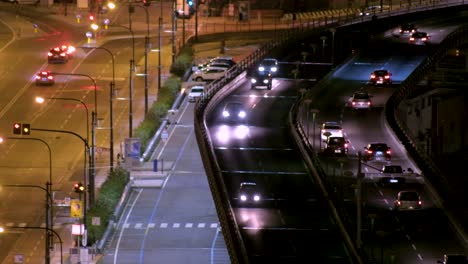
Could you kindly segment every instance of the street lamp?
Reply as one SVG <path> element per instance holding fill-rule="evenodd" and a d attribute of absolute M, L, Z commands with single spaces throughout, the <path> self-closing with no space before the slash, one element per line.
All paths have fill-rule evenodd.
<path fill-rule="evenodd" d="M 335 28 L 331 28 L 330 31 L 332 34 L 332 39 L 331 56 L 331 61 L 333 67 L 334 65 L 334 57 L 335 41 L 335 36 L 336 30 Z"/>
<path fill-rule="evenodd" d="M 93 159 L 95 155 L 91 155 L 88 143 L 89 141 L 89 112 L 86 104 L 82 101 L 78 99 L 74 98 L 48 97 L 50 98 L 36 97 L 35 100 L 36 102 L 41 104 L 44 103 L 45 99 L 54 100 L 76 101 L 83 105 L 86 111 L 87 124 L 86 129 L 86 138 L 85 143 L 87 147 L 85 150 L 84 167 L 85 171 L 86 169 L 86 157 L 87 155 L 89 159 L 88 164 L 89 162 L 89 169 L 88 177 L 90 176 L 89 175 L 93 175 L 95 170 L 94 166 L 95 162 Z M 85 174 L 84 179 L 85 186 L 87 186 L 88 182 L 86 175 Z M 95 133 L 95 127 L 96 126 L 92 125 L 92 135 L 96 134 Z M 85 203 L 86 206 L 86 192 L 84 197 Z M 85 205 L 85 209 L 87 209 L 86 207 Z"/>
<path fill-rule="evenodd" d="M 49 155 L 49 182 L 46 183 L 46 189 L 38 186 L 34 186 L 42 189 L 46 191 L 48 199 L 50 197 L 50 193 L 52 190 L 52 158 L 51 149 L 48 143 L 43 140 L 39 138 L 27 137 L 6 137 L 5 139 L 20 140 L 24 140 L 37 141 L 43 143 L 47 147 Z M 53 207 L 47 203 L 46 208 L 46 227 L 53 226 Z M 51 242 L 51 237 L 47 231 L 46 234 L 46 238 L 45 249 L 46 247 L 45 255 L 45 259 L 47 264 L 51 263 L 50 262 L 50 254 L 49 250 Z M 0 143 L 4 142 L 4 138 L 0 138 Z M 32 185 L 28 187 L 33 187 Z M 10 186 L 13 187 L 13 185 Z"/>
<path fill-rule="evenodd" d="M 134 71 L 135 53 L 135 43 L 134 34 L 131 28 L 121 25 L 111 25 L 109 26 L 117 27 L 121 27 L 127 29 L 131 33 L 132 37 L 132 57 L 130 61 L 129 90 L 130 88 L 129 97 L 129 138 L 132 138 L 133 128 L 133 75 Z"/>
<path fill-rule="evenodd" d="M 113 123 L 113 99 L 115 83 L 115 62 L 113 53 L 108 49 L 104 47 L 98 46 L 100 47 L 84 47 L 82 46 L 77 48 L 88 49 L 100 49 L 105 51 L 111 56 L 112 64 L 112 81 L 110 84 L 109 106 L 110 110 L 110 171 L 113 172 L 114 149 L 114 144 Z M 93 158 L 94 156 L 94 143 L 93 145 Z M 93 188 L 94 186 L 94 174 L 93 176 Z M 90 180 L 90 190 L 91 188 L 91 178 Z"/>
<path fill-rule="evenodd" d="M 95 131 L 97 124 L 97 85 L 95 79 L 90 76 L 85 74 L 73 73 L 64 73 L 52 72 L 53 75 L 76 76 L 85 77 L 91 80 L 93 84 L 94 88 L 94 110 L 92 113 L 92 124 L 91 143 L 92 151 L 89 151 L 90 161 L 89 168 L 90 166 L 89 185 L 90 193 L 89 198 L 91 206 L 94 204 L 95 182 L 95 154 L 96 138 Z M 85 104 L 79 100 L 74 99 L 81 102 L 85 107 L 88 115 L 88 110 Z M 88 145 L 87 141 L 85 145 Z M 73 100 L 72 98 L 68 100 Z"/>
<path fill-rule="evenodd" d="M 30 226 L 32 227 L 24 226 L 11 226 L 7 228 L 8 229 L 43 229 L 47 231 L 45 232 L 51 232 L 59 239 L 60 245 L 60 263 L 63 264 L 63 242 L 60 236 L 56 231 L 51 228 L 47 227 L 36 227 Z M 5 233 L 6 231 L 6 228 L 0 227 L 0 233 Z M 50 263 L 50 259 L 49 262 L 47 263 Z"/>

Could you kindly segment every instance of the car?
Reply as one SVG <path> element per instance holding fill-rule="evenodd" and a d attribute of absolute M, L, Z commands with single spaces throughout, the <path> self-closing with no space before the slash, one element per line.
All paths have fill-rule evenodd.
<path fill-rule="evenodd" d="M 261 195 L 255 182 L 241 182 L 240 184 L 239 191 L 239 195 L 238 199 L 241 204 L 257 204 L 261 202 Z"/>
<path fill-rule="evenodd" d="M 388 5 L 375 5 L 373 6 L 363 7 L 359 10 L 358 15 L 361 16 L 365 16 L 374 15 L 377 13 L 385 12 L 390 10 L 390 6 Z"/>
<path fill-rule="evenodd" d="M 402 35 L 411 35 L 411 34 L 416 32 L 417 30 L 415 25 L 411 23 L 405 23 L 400 26 L 399 33 Z"/>
<path fill-rule="evenodd" d="M 335 155 L 339 154 L 340 155 L 344 155 L 348 153 L 348 149 L 349 141 L 345 140 L 345 138 L 343 137 L 335 137 L 331 136 L 327 138 L 325 145 L 325 152 L 326 154 Z"/>
<path fill-rule="evenodd" d="M 264 74 L 256 73 L 258 74 L 253 74 L 250 79 L 251 81 L 251 89 L 255 89 L 258 87 L 266 87 L 266 89 L 271 90 L 272 88 L 272 86 L 273 78 L 271 73 Z"/>
<path fill-rule="evenodd" d="M 230 65 L 231 67 L 235 65 L 236 65 L 236 63 L 232 57 L 226 56 L 218 56 L 220 57 L 216 57 L 209 62 L 212 63 L 222 63 Z"/>
<path fill-rule="evenodd" d="M 371 73 L 369 83 L 375 85 L 388 85 L 392 84 L 392 77 L 391 79 L 392 74 L 389 70 L 385 69 L 379 69 L 381 70 L 376 70 Z"/>
<path fill-rule="evenodd" d="M 382 158 L 386 160 L 391 160 L 391 149 L 387 144 L 383 143 L 371 143 L 364 147 L 365 152 L 363 156 L 363 160 L 366 161 L 376 160 Z"/>
<path fill-rule="evenodd" d="M 276 59 L 272 58 L 264 58 L 260 63 L 258 67 L 258 72 L 261 73 L 267 73 L 276 74 L 278 70 L 278 62 Z"/>
<path fill-rule="evenodd" d="M 191 87 L 190 91 L 188 95 L 188 101 L 190 102 L 194 102 L 203 94 L 204 90 L 204 86 L 201 86 L 197 85 L 192 87 Z"/>
<path fill-rule="evenodd" d="M 239 102 L 227 102 L 223 108 L 222 112 L 222 116 L 223 120 L 227 121 L 236 122 L 242 122 L 246 120 L 247 116 L 247 112 L 243 104 Z"/>
<path fill-rule="evenodd" d="M 417 44 L 426 44 L 429 39 L 429 37 L 427 33 L 425 32 L 414 32 L 416 33 L 412 33 L 411 37 L 409 39 L 410 43 Z"/>
<path fill-rule="evenodd" d="M 224 77 L 226 73 L 227 69 L 225 68 L 211 68 L 209 67 L 204 70 L 201 70 L 196 72 L 192 75 L 192 79 L 198 82 L 207 81 L 211 81 Z"/>
<path fill-rule="evenodd" d="M 368 110 L 372 107 L 372 103 L 371 98 L 372 96 L 368 93 L 364 91 L 358 91 L 360 92 L 355 92 L 351 97 L 351 107 L 353 110 L 357 110 L 362 109 Z"/>
<path fill-rule="evenodd" d="M 422 206 L 422 201 L 418 192 L 414 191 L 401 191 L 397 193 L 397 198 L 395 201 L 395 210 L 413 210 L 420 209 Z"/>
<path fill-rule="evenodd" d="M 437 263 L 444 264 L 468 264 L 468 258 L 466 255 L 460 254 L 445 254 L 442 260 L 438 260 Z"/>
<path fill-rule="evenodd" d="M 402 174 L 406 171 L 399 165 L 384 165 L 381 171 L 382 173 L 395 174 Z"/>
<path fill-rule="evenodd" d="M 324 122 L 321 127 L 321 137 L 322 141 L 326 141 L 328 137 L 343 137 L 343 130 L 341 125 L 336 122 Z"/>
<path fill-rule="evenodd" d="M 36 86 L 49 85 L 54 85 L 55 83 L 55 79 L 53 75 L 50 71 L 42 71 L 37 74 L 36 73 L 35 80 Z"/>
<path fill-rule="evenodd" d="M 67 53 L 68 52 L 63 50 L 58 46 L 49 50 L 48 55 L 48 63 L 64 63 L 68 62 L 69 58 L 69 54 Z"/>

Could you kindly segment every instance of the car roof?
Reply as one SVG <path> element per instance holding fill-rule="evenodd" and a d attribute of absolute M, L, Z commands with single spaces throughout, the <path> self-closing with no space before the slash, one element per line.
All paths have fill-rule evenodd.
<path fill-rule="evenodd" d="M 377 74 L 384 74 L 390 72 L 386 69 L 380 69 L 378 70 L 374 70 L 374 73 Z"/>
<path fill-rule="evenodd" d="M 256 183 L 254 182 L 241 182 L 240 185 L 240 187 L 250 186 L 254 187 L 252 186 L 256 186 Z"/>

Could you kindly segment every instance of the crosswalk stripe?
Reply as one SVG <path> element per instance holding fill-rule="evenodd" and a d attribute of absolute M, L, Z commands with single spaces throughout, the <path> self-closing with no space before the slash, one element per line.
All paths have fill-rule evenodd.
<path fill-rule="evenodd" d="M 193 224 L 191 223 L 186 223 L 185 226 L 185 228 L 192 228 Z"/>
<path fill-rule="evenodd" d="M 138 223 L 136 224 L 135 225 L 136 230 L 137 229 L 141 229 L 142 227 L 142 223 Z"/>
<path fill-rule="evenodd" d="M 173 228 L 179 228 L 180 226 L 180 224 L 178 223 L 174 223 L 173 226 Z"/>
<path fill-rule="evenodd" d="M 167 223 L 163 223 L 159 226 L 162 228 L 167 228 L 168 224 Z"/>
<path fill-rule="evenodd" d="M 197 227 L 200 228 L 204 228 L 205 227 L 205 223 L 199 223 Z"/>
<path fill-rule="evenodd" d="M 155 227 L 155 223 L 149 223 L 148 226 L 148 228 L 154 228 Z"/>
<path fill-rule="evenodd" d="M 216 223 L 214 223 L 210 225 L 210 228 L 217 228 L 218 224 Z"/>

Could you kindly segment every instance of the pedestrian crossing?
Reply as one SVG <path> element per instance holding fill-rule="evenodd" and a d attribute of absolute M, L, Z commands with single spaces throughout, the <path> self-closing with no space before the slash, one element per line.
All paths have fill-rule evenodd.
<path fill-rule="evenodd" d="M 158 223 L 125 223 L 121 226 L 125 229 L 153 229 L 157 228 L 162 229 L 216 229 L 220 227 L 219 223 L 163 223 L 165 222 L 157 224 Z"/>

